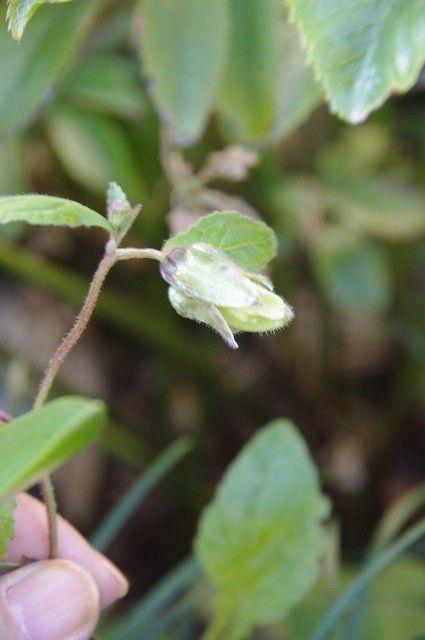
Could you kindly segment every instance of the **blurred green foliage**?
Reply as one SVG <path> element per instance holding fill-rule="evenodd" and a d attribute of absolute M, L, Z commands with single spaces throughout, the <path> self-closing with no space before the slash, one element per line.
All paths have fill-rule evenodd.
<path fill-rule="evenodd" d="M 101 445 L 129 466 L 139 466 L 183 430 L 195 435 L 200 444 L 197 453 L 167 487 L 168 530 L 175 531 L 175 549 L 163 539 L 141 543 L 148 571 L 141 580 L 139 564 L 125 561 L 127 547 L 117 549 L 140 591 L 189 549 L 195 521 L 227 462 L 258 426 L 279 415 L 289 415 L 301 429 L 319 463 L 341 525 L 343 559 L 357 560 L 381 512 L 397 496 L 423 478 L 425 357 L 424 246 L 425 224 L 425 123 L 423 65 L 424 0 L 413 0 L 405 11 L 394 1 L 372 0 L 353 10 L 349 1 L 287 2 L 296 25 L 289 24 L 282 0 L 222 0 L 213 3 L 189 0 L 75 0 L 54 6 L 42 6 L 32 19 L 19 46 L 12 41 L 5 22 L 6 2 L 1 0 L 0 41 L 0 194 L 35 192 L 70 198 L 98 211 L 104 207 L 103 194 L 108 181 L 117 179 L 132 200 L 143 203 L 143 212 L 132 233 L 134 244 L 159 246 L 171 232 L 181 231 L 209 209 L 239 209 L 265 220 L 279 235 L 279 253 L 272 270 L 278 291 L 295 307 L 296 321 L 287 334 L 241 339 L 241 352 L 230 360 L 214 336 L 175 317 L 167 302 L 165 289 L 144 266 L 122 266 L 114 273 L 98 306 L 97 337 L 107 335 L 112 347 L 107 352 L 111 409 L 120 424 L 105 430 Z M 17 227 L 0 229 L 0 264 L 5 284 L 11 285 L 6 273 L 74 304 L 80 302 L 102 238 L 96 234 L 63 231 L 68 243 L 66 251 L 45 249 L 41 232 Z M 360 632 L 360 640 L 418 638 L 424 629 L 423 566 L 414 558 L 398 562 L 374 584 Z M 341 583 L 319 585 L 276 632 L 276 637 L 306 638 L 353 571 L 344 562 Z M 197 638 L 195 609 L 205 614 L 209 593 L 198 602 L 190 590 L 167 609 L 170 627 L 148 637 Z M 353 129 L 330 115 L 322 100 L 346 119 L 358 122 L 385 101 L 392 90 L 411 90 L 405 97 L 394 97 L 365 123 Z M 12 354 L 7 331 L 0 331 L 1 349 Z M 306 65 L 300 39 L 306 43 L 313 69 Z M 135 524 L 131 542 L 137 547 L 142 534 Z M 1 303 L 0 326 L 6 321 L 7 304 Z M 105 511 L 113 500 L 108 492 L 103 498 Z"/>

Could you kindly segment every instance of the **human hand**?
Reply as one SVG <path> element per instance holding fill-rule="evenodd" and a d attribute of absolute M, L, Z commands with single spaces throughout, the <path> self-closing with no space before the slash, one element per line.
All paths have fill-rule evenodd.
<path fill-rule="evenodd" d="M 127 580 L 109 560 L 92 548 L 84 538 L 64 519 L 59 518 L 59 560 L 48 560 L 48 532 L 44 506 L 37 500 L 26 494 L 20 494 L 17 498 L 17 507 L 15 511 L 15 536 L 9 547 L 6 562 L 20 562 L 24 559 L 37 560 L 0 578 L 0 640 L 89 640 L 97 625 L 100 610 L 108 606 L 126 594 L 128 589 Z"/>

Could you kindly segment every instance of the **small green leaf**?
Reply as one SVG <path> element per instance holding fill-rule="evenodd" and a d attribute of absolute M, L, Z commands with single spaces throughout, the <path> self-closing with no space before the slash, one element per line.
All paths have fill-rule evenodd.
<path fill-rule="evenodd" d="M 277 241 L 274 232 L 264 223 L 243 215 L 237 212 L 216 212 L 202 217 L 199 221 L 183 232 L 171 238 L 165 243 L 163 248 L 167 250 L 180 246 L 188 246 L 192 244 L 202 242 L 210 244 L 220 249 L 236 264 L 245 269 L 256 271 L 263 268 L 275 257 L 277 250 Z"/>
<path fill-rule="evenodd" d="M 142 0 L 143 26 L 142 59 L 147 76 L 152 80 L 151 89 L 153 98 L 160 113 L 178 142 L 188 144 L 196 139 L 201 133 L 210 110 L 224 64 L 228 31 L 227 0 Z"/>
<path fill-rule="evenodd" d="M 392 92 L 405 92 L 414 84 L 425 61 L 425 0 L 368 0 L 353 4 L 353 0 L 287 0 L 294 20 L 308 49 L 309 56 L 318 78 L 322 83 L 332 110 L 351 123 L 359 123 L 383 103 Z"/>
<path fill-rule="evenodd" d="M 106 418 L 104 404 L 98 401 L 71 396 L 55 400 L 8 423 L 0 429 L 0 458 L 2 462 L 0 469 L 0 502 L 5 501 L 18 491 L 30 487 L 44 473 L 52 471 L 86 446 L 96 437 Z"/>
<path fill-rule="evenodd" d="M 62 3 L 70 0 L 8 0 L 7 18 L 10 30 L 14 39 L 19 41 L 21 38 L 28 23 L 38 8 L 45 3 Z"/>
<path fill-rule="evenodd" d="M 353 239 L 347 235 L 335 234 L 331 232 L 318 240 L 312 253 L 312 261 L 315 277 L 324 290 L 330 301 L 341 309 L 357 309 L 377 313 L 381 313 L 387 310 L 391 300 L 391 278 L 389 266 L 385 254 L 379 246 L 365 241 Z"/>
<path fill-rule="evenodd" d="M 15 501 L 9 501 L 3 504 L 0 504 L 0 561 L 5 557 L 7 550 L 8 543 L 12 540 L 13 536 L 13 530 L 14 524 L 13 513 L 15 506 Z"/>
<path fill-rule="evenodd" d="M 328 503 L 320 493 L 317 472 L 300 435 L 290 421 L 276 420 L 261 430 L 241 452 L 226 473 L 211 504 L 202 516 L 195 544 L 197 555 L 205 572 L 219 590 L 218 613 L 213 625 L 216 631 L 215 637 L 227 637 L 237 640 L 248 637 L 250 629 L 257 624 L 268 624 L 285 616 L 290 608 L 304 596 L 319 574 L 319 559 L 324 543 L 324 533 L 319 523 L 328 513 Z M 218 632 L 219 627 L 228 634 Z"/>
<path fill-rule="evenodd" d="M 44 225 L 67 226 L 71 227 L 86 226 L 90 227 L 94 226 L 102 228 L 112 234 L 114 230 L 107 220 L 94 211 L 76 202 L 61 198 L 43 195 L 30 195 L 0 197 L 0 224 L 22 221 L 36 225 Z"/>

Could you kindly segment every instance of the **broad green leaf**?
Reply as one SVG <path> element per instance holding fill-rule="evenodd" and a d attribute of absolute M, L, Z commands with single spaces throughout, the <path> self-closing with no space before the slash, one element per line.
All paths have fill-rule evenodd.
<path fill-rule="evenodd" d="M 97 55 L 87 58 L 78 70 L 62 88 L 61 95 L 70 103 L 84 110 L 89 109 L 120 117 L 127 120 L 135 120 L 143 116 L 147 108 L 146 97 L 139 78 L 139 71 L 137 62 L 121 56 L 109 54 Z"/>
<path fill-rule="evenodd" d="M 407 557 L 401 558 L 385 570 L 376 580 L 369 593 L 367 615 L 357 640 L 420 640 L 420 634 L 425 628 L 425 610 L 423 606 L 423 595 L 425 591 L 425 573 L 422 559 L 413 556 L 413 560 Z M 315 625 L 334 597 L 325 578 L 317 583 L 306 598 L 291 612 L 286 620 L 275 629 L 275 636 L 281 640 L 311 640 Z M 359 568 L 351 566 L 340 566 L 339 589 L 345 589 L 358 574 Z M 338 640 L 345 637 L 341 626 L 338 635 L 328 637 Z"/>
<path fill-rule="evenodd" d="M 225 59 L 228 31 L 227 0 L 146 0 L 142 0 L 143 22 L 142 60 L 145 73 L 151 81 L 152 96 L 159 112 L 169 126 L 177 142 L 188 144 L 197 139 L 201 133 L 209 113 L 222 72 Z"/>
<path fill-rule="evenodd" d="M 13 513 L 15 506 L 15 501 L 9 501 L 4 504 L 0 504 L 0 561 L 5 557 L 7 550 L 8 543 L 12 540 L 13 536 L 13 525 L 14 527 Z"/>
<path fill-rule="evenodd" d="M 277 141 L 289 135 L 302 124 L 323 99 L 322 91 L 314 76 L 312 68 L 307 66 L 305 53 L 302 48 L 299 37 L 293 25 L 286 20 L 281 28 L 281 54 L 280 68 L 277 78 L 276 88 L 277 92 L 276 106 L 273 125 L 268 136 L 268 141 Z"/>
<path fill-rule="evenodd" d="M 306 594 L 319 573 L 319 559 L 324 543 L 324 533 L 319 523 L 328 513 L 328 501 L 320 494 L 317 472 L 300 435 L 290 421 L 276 420 L 261 430 L 241 452 L 226 473 L 218 488 L 215 498 L 202 516 L 195 544 L 197 555 L 206 574 L 218 589 L 218 614 L 214 623 L 217 637 L 225 637 L 234 640 L 249 637 L 249 630 L 256 624 L 267 624 L 284 617 L 290 608 Z M 221 615 L 225 620 L 220 630 L 226 633 L 218 633 Z"/>
<path fill-rule="evenodd" d="M 106 219 L 94 211 L 76 202 L 61 198 L 44 195 L 29 194 L 29 195 L 6 196 L 0 197 L 0 224 L 23 221 L 30 224 L 41 225 L 67 226 L 71 227 L 86 226 L 90 227 L 94 226 L 102 228 L 113 234 L 113 228 Z"/>
<path fill-rule="evenodd" d="M 219 111 L 239 129 L 241 136 L 246 139 L 262 140 L 270 131 L 275 121 L 277 93 L 277 77 L 280 66 L 280 32 L 283 14 L 281 0 L 230 0 L 232 20 L 231 43 L 230 50 L 226 58 L 226 69 L 218 96 Z"/>
<path fill-rule="evenodd" d="M 20 40 L 27 25 L 37 9 L 46 2 L 51 3 L 57 3 L 66 2 L 70 0 L 7 0 L 8 7 L 7 12 L 8 23 L 12 36 L 15 40 Z"/>
<path fill-rule="evenodd" d="M 414 84 L 425 61 L 425 0 L 364 0 L 353 5 L 352 0 L 286 0 L 290 8 L 292 17 L 298 27 L 317 75 L 323 86 L 332 111 L 352 123 L 359 123 L 383 103 L 392 92 L 405 92 Z"/>
<path fill-rule="evenodd" d="M 276 256 L 277 244 L 275 233 L 265 224 L 236 212 L 216 212 L 202 217 L 199 221 L 180 234 L 169 239 L 164 245 L 163 249 L 170 249 L 180 246 L 188 246 L 195 243 L 204 242 L 213 245 L 225 252 L 234 263 L 248 270 L 257 271 L 263 268 Z"/>
<path fill-rule="evenodd" d="M 315 245 L 311 256 L 313 265 L 314 275 L 331 302 L 342 309 L 356 309 L 380 313 L 386 311 L 391 301 L 391 282 L 390 269 L 385 255 L 379 246 L 344 235 L 330 233 L 322 236 Z"/>
<path fill-rule="evenodd" d="M 142 176 L 139 170 L 136 156 L 129 137 L 121 123 L 99 114 L 89 113 L 66 107 L 57 107 L 48 114 L 47 121 L 48 134 L 53 148 L 71 177 L 81 185 L 99 195 L 103 195 L 108 184 L 112 181 L 117 181 L 124 189 L 132 202 L 139 202 L 145 198 L 145 189 Z"/>
<path fill-rule="evenodd" d="M 21 125 L 31 118 L 36 110 L 51 97 L 48 91 L 70 62 L 99 6 L 101 0 L 74 0 L 61 6 L 43 7 L 34 18 L 22 43 L 18 46 L 11 39 L 4 22 L 4 3 L 0 15 L 0 135 L 7 130 Z"/>
<path fill-rule="evenodd" d="M 325 203 L 332 208 L 347 226 L 357 231 L 390 241 L 395 242 L 425 235 L 425 193 L 407 185 L 403 185 L 392 180 L 375 179 L 367 178 L 361 182 L 354 179 L 350 182 L 346 181 L 334 186 L 323 184 L 323 193 Z"/>
<path fill-rule="evenodd" d="M 217 98 L 219 111 L 231 128 L 237 138 L 255 142 L 274 142 L 292 132 L 320 102 L 321 90 L 316 82 L 311 68 L 307 66 L 305 56 L 296 30 L 288 21 L 280 0 L 265 0 L 261 3 L 254 0 L 231 0 L 233 26 L 230 53 L 227 57 L 226 72 Z"/>
<path fill-rule="evenodd" d="M 0 429 L 0 457 L 2 461 L 0 469 L 0 502 L 3 502 L 18 491 L 33 485 L 43 473 L 50 472 L 70 458 L 87 445 L 96 437 L 106 418 L 104 404 L 98 401 L 72 396 L 55 400 L 8 423 Z"/>

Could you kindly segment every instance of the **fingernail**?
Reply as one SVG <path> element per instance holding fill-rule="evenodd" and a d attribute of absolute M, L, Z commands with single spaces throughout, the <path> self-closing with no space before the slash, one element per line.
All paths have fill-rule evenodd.
<path fill-rule="evenodd" d="M 99 614 L 99 596 L 95 583 L 89 574 L 72 562 L 65 560 L 39 562 L 8 575 L 10 581 L 5 592 L 5 600 L 13 623 L 27 640 L 82 640 L 90 636 L 96 626 Z"/>
<path fill-rule="evenodd" d="M 104 570 L 104 577 L 103 582 L 104 588 L 101 597 L 101 608 L 105 608 L 117 600 L 125 596 L 129 589 L 129 584 L 127 579 L 116 566 L 103 555 L 99 554 L 100 556 L 102 569 Z"/>

